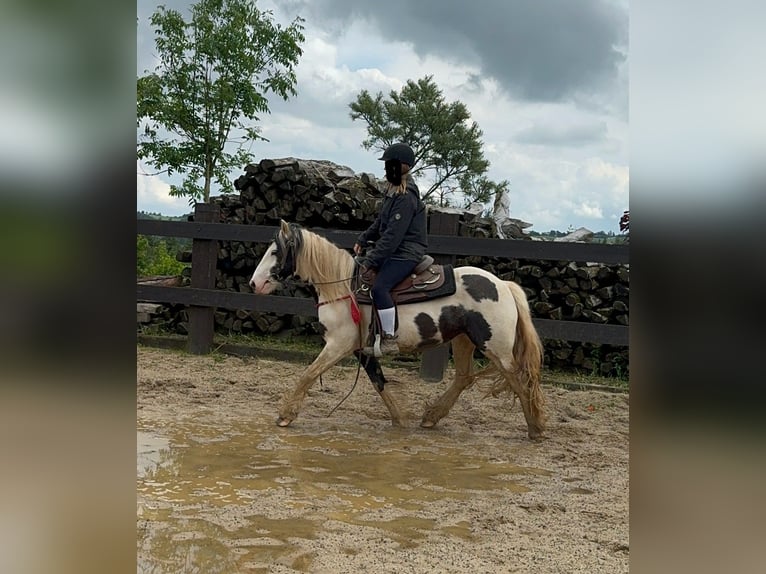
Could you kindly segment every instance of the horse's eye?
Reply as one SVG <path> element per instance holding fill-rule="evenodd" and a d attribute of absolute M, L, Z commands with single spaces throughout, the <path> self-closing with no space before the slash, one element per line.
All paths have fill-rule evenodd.
<path fill-rule="evenodd" d="M 271 253 L 272 256 L 276 256 L 277 255 L 277 251 L 275 248 Z"/>

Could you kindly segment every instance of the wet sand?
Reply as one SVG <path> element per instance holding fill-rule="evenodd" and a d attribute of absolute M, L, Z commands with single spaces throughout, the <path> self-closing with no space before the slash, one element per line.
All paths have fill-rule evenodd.
<path fill-rule="evenodd" d="M 447 383 L 423 383 L 412 368 L 384 368 L 393 395 L 408 418 L 405 428 L 392 428 L 384 406 L 363 373 L 350 397 L 331 415 L 327 415 L 353 387 L 356 367 L 334 367 L 312 388 L 298 417 L 288 429 L 274 425 L 281 394 L 292 388 L 306 364 L 212 355 L 201 357 L 139 346 L 137 352 L 137 543 L 139 572 L 282 572 L 357 573 L 371 568 L 377 572 L 514 572 L 555 573 L 628 572 L 629 547 L 628 526 L 628 395 L 595 391 L 573 391 L 544 385 L 549 415 L 546 441 L 530 442 L 520 406 L 509 397 L 485 398 L 479 385 L 465 391 L 449 415 L 432 430 L 418 427 L 424 405 L 442 393 Z"/>

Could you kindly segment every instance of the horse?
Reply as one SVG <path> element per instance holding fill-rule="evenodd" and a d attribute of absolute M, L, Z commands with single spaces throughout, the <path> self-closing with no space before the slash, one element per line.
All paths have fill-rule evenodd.
<path fill-rule="evenodd" d="M 495 396 L 504 391 L 512 393 L 519 399 L 526 421 L 529 439 L 543 439 L 546 419 L 544 397 L 540 385 L 543 351 L 541 340 L 533 325 L 526 295 L 517 283 L 502 280 L 493 274 L 477 267 L 454 267 L 455 294 L 435 299 L 397 305 L 398 343 L 401 353 L 415 353 L 451 342 L 455 374 L 453 382 L 439 398 L 425 409 L 419 426 L 430 429 L 447 415 L 461 393 L 479 378 L 492 377 L 490 393 Z M 325 344 L 320 353 L 299 379 L 292 392 L 285 393 L 278 412 L 277 425 L 287 427 L 297 417 L 308 391 L 318 377 L 342 359 L 354 354 L 364 366 L 367 374 L 388 409 L 393 426 L 403 426 L 398 407 L 385 386 L 385 379 L 377 357 L 363 354 L 362 350 L 372 317 L 372 306 L 358 304 L 352 281 L 358 270 L 353 255 L 323 237 L 298 225 L 281 220 L 279 230 L 255 269 L 249 283 L 256 294 L 269 294 L 283 286 L 283 280 L 293 276 L 311 285 L 316 292 L 318 315 Z M 491 365 L 479 372 L 474 373 L 474 352 L 477 348 L 489 359 Z"/>

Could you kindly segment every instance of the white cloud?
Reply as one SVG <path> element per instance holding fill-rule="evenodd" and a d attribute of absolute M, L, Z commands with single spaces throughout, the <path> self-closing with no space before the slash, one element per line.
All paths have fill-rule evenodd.
<path fill-rule="evenodd" d="M 169 196 L 170 184 L 162 179 L 159 175 L 149 175 L 153 173 L 141 164 L 140 160 L 137 160 L 137 208 L 146 212 L 159 213 L 166 215 L 182 215 L 191 211 L 187 198 Z"/>
<path fill-rule="evenodd" d="M 574 206 L 573 211 L 575 214 L 580 215 L 586 218 L 593 219 L 603 219 L 603 213 L 600 205 L 584 202 Z"/>
<path fill-rule="evenodd" d="M 624 202 L 627 208 L 629 192 L 629 170 L 628 166 L 607 162 L 600 158 L 591 158 L 586 162 L 584 170 L 586 177 L 586 182 L 601 183 L 604 185 L 603 190 L 604 195 L 614 200 L 620 200 Z"/>

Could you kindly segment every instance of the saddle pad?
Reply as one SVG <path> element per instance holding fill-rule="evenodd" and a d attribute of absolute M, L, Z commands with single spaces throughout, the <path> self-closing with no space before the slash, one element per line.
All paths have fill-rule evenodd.
<path fill-rule="evenodd" d="M 395 287 L 391 292 L 395 305 L 399 305 L 418 302 L 453 295 L 456 291 L 456 284 L 453 267 L 449 264 L 443 265 L 432 265 L 414 281 L 409 277 Z M 358 304 L 371 305 L 372 301 L 370 297 L 370 286 L 362 283 L 354 289 Z M 439 275 L 438 280 L 431 284 L 417 282 L 425 274 L 434 276 Z"/>

